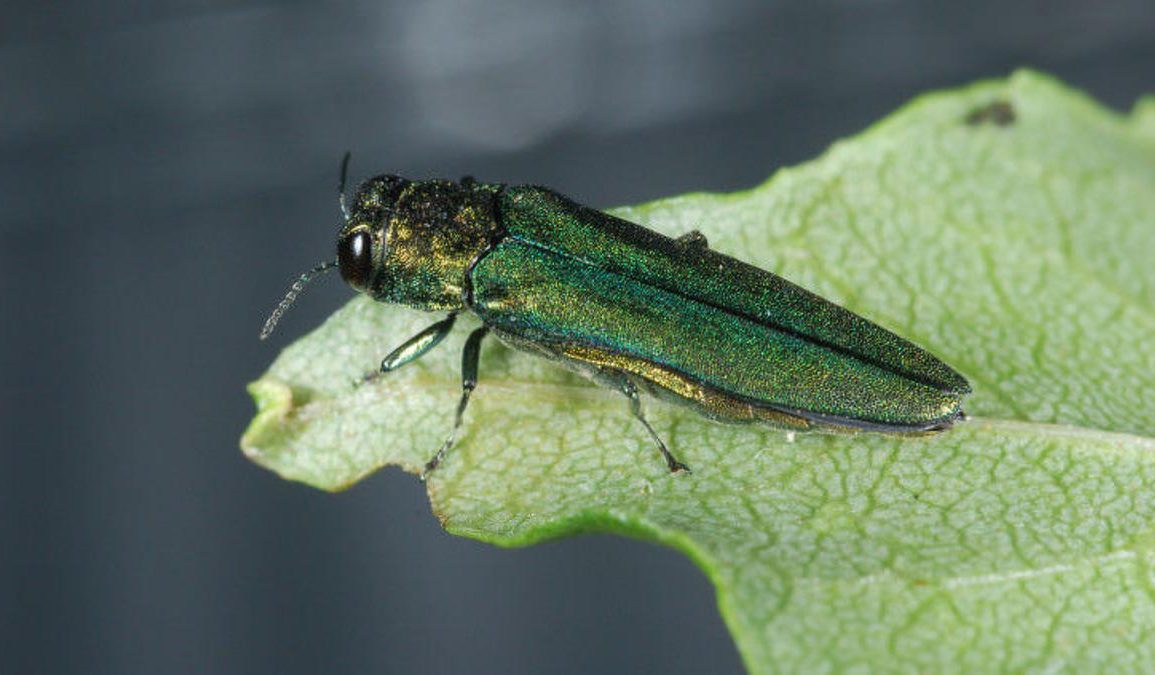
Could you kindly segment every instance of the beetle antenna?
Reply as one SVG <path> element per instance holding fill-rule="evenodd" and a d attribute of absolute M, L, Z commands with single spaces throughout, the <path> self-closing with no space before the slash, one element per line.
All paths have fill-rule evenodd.
<path fill-rule="evenodd" d="M 339 174 L 338 195 L 340 210 L 347 222 L 350 218 L 350 212 L 348 208 L 346 194 L 347 174 L 352 152 L 346 151 L 343 157 Z"/>
<path fill-rule="evenodd" d="M 303 274 L 294 282 L 284 297 L 270 315 L 266 321 L 260 333 L 260 339 L 264 340 L 272 333 L 280 319 L 291 306 L 297 297 L 314 278 L 338 266 L 338 260 L 331 260 L 319 264 Z"/>

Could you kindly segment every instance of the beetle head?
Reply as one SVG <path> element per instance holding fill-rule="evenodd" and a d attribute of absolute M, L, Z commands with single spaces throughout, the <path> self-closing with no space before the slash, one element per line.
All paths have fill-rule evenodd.
<path fill-rule="evenodd" d="M 412 181 L 392 175 L 382 175 L 367 180 L 358 188 L 337 239 L 337 256 L 342 277 L 355 289 L 381 301 L 397 303 L 425 310 L 458 310 L 466 303 L 467 276 L 472 263 L 493 245 L 500 230 L 495 213 L 495 202 L 500 185 L 436 180 Z"/>

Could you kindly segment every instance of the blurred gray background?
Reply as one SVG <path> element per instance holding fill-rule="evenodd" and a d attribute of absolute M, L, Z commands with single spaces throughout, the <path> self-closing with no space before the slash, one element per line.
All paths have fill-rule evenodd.
<path fill-rule="evenodd" d="M 704 577 L 682 556 L 647 543 L 589 535 L 522 550 L 500 550 L 442 533 L 415 478 L 390 469 L 338 496 L 282 481 L 243 460 L 236 443 L 254 408 L 243 390 L 289 341 L 314 327 L 351 295 L 334 277 L 306 294 L 269 345 L 255 339 L 262 320 L 295 274 L 331 254 L 337 212 L 333 186 L 341 154 L 353 150 L 355 177 L 382 172 L 547 184 L 595 207 L 632 203 L 691 190 L 730 190 L 752 186 L 782 166 L 808 159 L 923 91 L 1032 66 L 1052 72 L 1122 110 L 1155 86 L 1155 3 L 1145 0 L 1020 2 L 647 0 L 618 2 L 521 0 L 340 3 L 82 0 L 54 3 L 9 0 L 0 9 L 0 393 L 0 673 L 728 673 L 742 670 Z"/>

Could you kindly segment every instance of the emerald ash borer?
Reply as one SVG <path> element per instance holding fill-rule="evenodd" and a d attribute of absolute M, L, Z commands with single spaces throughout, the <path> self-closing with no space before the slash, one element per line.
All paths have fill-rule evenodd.
<path fill-rule="evenodd" d="M 384 357 L 379 369 L 384 374 L 419 358 L 443 340 L 462 311 L 473 312 L 483 323 L 468 336 L 462 354 L 462 391 L 451 430 L 425 467 L 423 478 L 439 465 L 452 445 L 478 378 L 479 345 L 490 334 L 514 348 L 548 358 L 622 394 L 673 472 L 686 470 L 644 418 L 639 393 L 644 392 L 693 407 L 707 417 L 724 422 L 761 422 L 789 430 L 817 429 L 921 434 L 946 429 L 963 416 L 961 402 L 971 388 L 963 377 L 932 354 L 861 317 L 774 274 L 709 249 L 705 237 L 696 231 L 672 239 L 636 224 L 581 205 L 549 189 L 536 186 L 441 180 L 413 181 L 385 174 L 362 182 L 349 207 L 344 195 L 347 156 L 341 172 L 340 197 L 343 220 L 337 239 L 337 258 L 303 274 L 269 318 L 261 334 L 265 338 L 311 277 L 336 267 L 349 285 L 374 299 L 447 314 Z"/>

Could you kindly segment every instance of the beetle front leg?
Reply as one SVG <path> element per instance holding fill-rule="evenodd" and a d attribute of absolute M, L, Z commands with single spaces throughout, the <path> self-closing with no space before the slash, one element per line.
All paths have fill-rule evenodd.
<path fill-rule="evenodd" d="M 688 466 L 676 459 L 656 432 L 645 418 L 642 412 L 641 401 L 636 385 L 630 379 L 622 379 L 621 390 L 629 399 L 631 414 L 642 423 L 659 449 L 671 473 L 677 473 L 681 471 L 692 473 Z"/>
<path fill-rule="evenodd" d="M 453 445 L 462 422 L 464 413 L 473 391 L 477 387 L 479 354 L 482 340 L 489 331 L 489 327 L 483 326 L 474 330 L 467 339 L 462 354 L 462 393 L 457 407 L 453 426 L 445 441 L 435 454 L 426 464 L 420 476 L 420 480 L 424 482 L 430 473 L 438 467 L 443 460 L 447 452 Z"/>
<path fill-rule="evenodd" d="M 419 358 L 436 346 L 444 339 L 453 328 L 456 318 L 456 313 L 450 313 L 446 318 L 431 325 L 406 341 L 383 359 L 379 370 L 365 376 L 362 382 L 369 382 L 379 377 Z"/>

